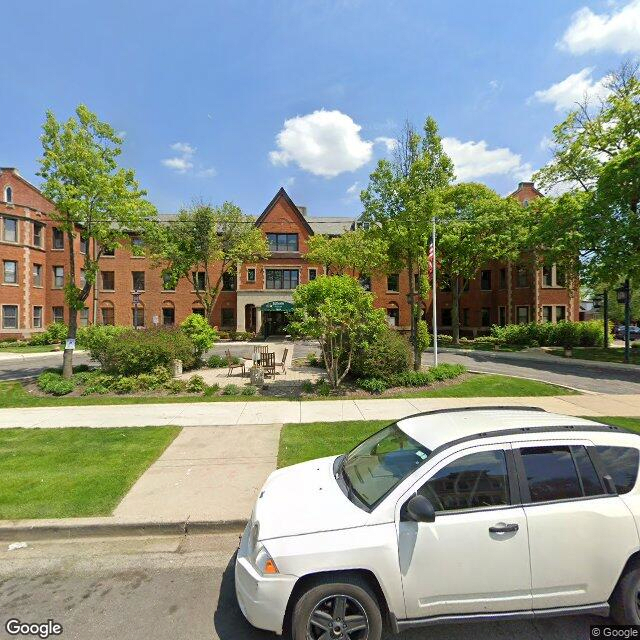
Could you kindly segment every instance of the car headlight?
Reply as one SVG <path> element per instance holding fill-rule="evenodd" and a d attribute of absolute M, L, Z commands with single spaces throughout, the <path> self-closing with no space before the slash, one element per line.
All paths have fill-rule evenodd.
<path fill-rule="evenodd" d="M 279 571 L 273 559 L 262 544 L 258 544 L 255 549 L 252 558 L 252 563 L 257 570 L 263 575 L 269 575 L 278 574 Z"/>

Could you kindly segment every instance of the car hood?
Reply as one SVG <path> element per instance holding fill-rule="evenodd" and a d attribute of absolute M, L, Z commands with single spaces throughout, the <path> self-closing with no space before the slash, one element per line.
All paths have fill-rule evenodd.
<path fill-rule="evenodd" d="M 369 514 L 352 503 L 341 490 L 333 474 L 333 466 L 336 456 L 332 456 L 295 465 L 278 470 L 271 474 L 264 485 L 256 502 L 252 519 L 259 524 L 259 540 L 350 528 L 360 526 L 366 523 Z"/>

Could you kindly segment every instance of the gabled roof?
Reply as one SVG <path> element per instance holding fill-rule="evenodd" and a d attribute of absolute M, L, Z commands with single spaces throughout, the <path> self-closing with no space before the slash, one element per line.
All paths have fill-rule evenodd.
<path fill-rule="evenodd" d="M 282 186 L 264 210 L 256 220 L 256 226 L 260 226 L 270 212 L 278 201 L 278 200 L 283 199 L 291 206 L 294 212 L 299 218 L 301 222 L 310 235 L 314 235 L 314 231 L 291 198 Z"/>

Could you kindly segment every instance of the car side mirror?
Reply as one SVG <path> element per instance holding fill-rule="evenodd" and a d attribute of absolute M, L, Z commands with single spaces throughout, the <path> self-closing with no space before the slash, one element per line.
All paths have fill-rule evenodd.
<path fill-rule="evenodd" d="M 424 522 L 429 523 L 434 522 L 436 515 L 435 509 L 430 501 L 425 497 L 421 495 L 414 495 L 408 502 L 406 506 L 407 514 L 411 520 L 418 522 Z"/>

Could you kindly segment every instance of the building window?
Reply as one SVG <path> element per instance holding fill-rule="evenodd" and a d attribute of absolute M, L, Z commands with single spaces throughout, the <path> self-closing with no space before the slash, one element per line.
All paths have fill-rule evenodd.
<path fill-rule="evenodd" d="M 103 249 L 102 247 L 102 253 L 101 255 L 105 257 L 111 257 L 115 256 L 115 249 L 113 248 L 108 248 L 104 247 Z"/>
<path fill-rule="evenodd" d="M 52 248 L 56 250 L 60 250 L 64 249 L 64 234 L 62 230 L 58 228 L 53 228 L 52 233 Z"/>
<path fill-rule="evenodd" d="M 312 281 L 316 279 L 317 277 L 317 269 L 315 268 L 310 268 L 308 273 L 308 277 L 309 281 Z"/>
<path fill-rule="evenodd" d="M 115 291 L 115 271 L 100 271 L 101 279 L 101 291 Z"/>
<path fill-rule="evenodd" d="M 502 326 L 506 326 L 507 322 L 506 317 L 506 307 L 501 305 L 498 309 L 499 313 L 499 325 Z"/>
<path fill-rule="evenodd" d="M 173 326 L 175 323 L 175 309 L 171 307 L 163 307 L 162 312 L 163 326 Z"/>
<path fill-rule="evenodd" d="M 233 308 L 223 308 L 221 318 L 221 327 L 235 327 L 235 312 Z"/>
<path fill-rule="evenodd" d="M 298 252 L 298 233 L 268 233 L 266 234 L 270 252 Z"/>
<path fill-rule="evenodd" d="M 542 282 L 543 286 L 547 286 L 549 287 L 553 286 L 553 270 L 552 266 L 543 266 L 542 273 Z"/>
<path fill-rule="evenodd" d="M 134 291 L 145 291 L 145 271 L 132 271 L 132 285 Z"/>
<path fill-rule="evenodd" d="M 13 196 L 12 187 L 8 186 L 5 189 L 5 202 L 8 203 L 13 203 Z"/>
<path fill-rule="evenodd" d="M 565 288 L 566 284 L 566 278 L 565 271 L 560 267 L 556 265 L 555 270 L 555 283 L 557 287 Z"/>
<path fill-rule="evenodd" d="M 103 325 L 115 325 L 115 313 L 113 305 L 106 305 L 101 308 L 101 321 Z"/>
<path fill-rule="evenodd" d="M 196 307 L 192 308 L 192 313 L 200 316 L 205 317 L 205 312 L 203 308 L 201 307 Z"/>
<path fill-rule="evenodd" d="M 83 288 L 86 284 L 86 270 L 84 269 L 80 269 L 80 287 Z"/>
<path fill-rule="evenodd" d="M 80 253 L 85 254 L 87 253 L 88 249 L 88 239 L 84 236 L 80 235 L 79 247 Z"/>
<path fill-rule="evenodd" d="M 462 311 L 462 326 L 466 327 L 470 326 L 469 319 L 469 308 L 463 308 Z"/>
<path fill-rule="evenodd" d="M 3 241 L 15 243 L 18 241 L 17 228 L 17 220 L 12 218 L 4 218 L 3 233 Z"/>
<path fill-rule="evenodd" d="M 481 327 L 491 327 L 491 309 L 488 307 L 481 307 Z"/>
<path fill-rule="evenodd" d="M 38 264 L 33 264 L 33 283 L 34 287 L 42 287 L 42 265 Z"/>
<path fill-rule="evenodd" d="M 234 273 L 224 272 L 222 278 L 222 291 L 232 291 L 236 290 L 236 278 Z"/>
<path fill-rule="evenodd" d="M 387 291 L 392 292 L 399 292 L 399 274 L 389 274 L 387 277 Z"/>
<path fill-rule="evenodd" d="M 34 223 L 33 228 L 33 242 L 34 246 L 39 247 L 43 247 L 43 225 L 38 223 Z"/>
<path fill-rule="evenodd" d="M 162 276 L 162 287 L 164 291 L 175 291 L 175 286 L 173 282 L 172 283 L 173 278 L 171 274 L 165 272 Z"/>
<path fill-rule="evenodd" d="M 371 279 L 369 276 L 365 276 L 361 275 L 359 279 L 359 282 L 365 291 L 371 291 Z"/>
<path fill-rule="evenodd" d="M 542 318 L 543 322 L 551 323 L 553 320 L 553 307 L 548 305 L 546 305 L 542 307 Z"/>
<path fill-rule="evenodd" d="M 3 305 L 2 310 L 2 329 L 18 329 L 18 305 Z"/>
<path fill-rule="evenodd" d="M 266 269 L 266 289 L 295 289 L 299 283 L 299 271 L 296 269 Z"/>
<path fill-rule="evenodd" d="M 256 269 L 254 268 L 248 268 L 247 271 L 247 282 L 255 283 L 256 281 Z"/>
<path fill-rule="evenodd" d="M 517 324 L 527 324 L 529 321 L 529 306 L 518 306 L 516 310 Z"/>
<path fill-rule="evenodd" d="M 489 291 L 492 289 L 491 282 L 491 278 L 492 274 L 491 270 L 481 270 L 480 286 L 481 290 L 485 291 Z"/>
<path fill-rule="evenodd" d="M 53 266 L 53 288 L 58 289 L 63 288 L 64 284 L 64 268 L 61 266 Z"/>
<path fill-rule="evenodd" d="M 139 236 L 132 236 L 131 239 L 131 244 L 134 249 L 140 249 L 144 246 L 142 238 Z M 137 250 L 136 253 L 140 253 Z"/>
<path fill-rule="evenodd" d="M 523 288 L 529 286 L 529 280 L 528 271 L 527 267 L 522 267 L 517 267 L 517 276 L 516 280 L 517 284 L 517 287 Z"/>
<path fill-rule="evenodd" d="M 194 283 L 194 287 L 196 291 L 204 291 L 206 287 L 206 275 L 204 271 L 200 271 L 196 272 L 192 272 L 192 278 Z"/>
<path fill-rule="evenodd" d="M 33 306 L 33 328 L 42 328 L 43 324 L 43 306 Z"/>
<path fill-rule="evenodd" d="M 499 271 L 499 288 L 502 289 L 506 289 L 507 287 L 507 272 L 506 268 L 501 268 Z"/>
<path fill-rule="evenodd" d="M 7 284 L 17 284 L 18 277 L 17 274 L 17 261 L 4 261 L 3 282 Z"/>
<path fill-rule="evenodd" d="M 145 312 L 144 307 L 140 306 L 132 307 L 132 322 L 134 327 L 136 328 L 145 326 Z"/>
<path fill-rule="evenodd" d="M 556 322 L 561 322 L 566 320 L 566 307 L 564 306 L 556 306 L 555 309 L 556 318 Z"/>
<path fill-rule="evenodd" d="M 83 327 L 84 327 L 88 326 L 89 322 L 89 309 L 88 307 L 84 307 L 80 310 L 79 315 L 79 325 Z"/>
<path fill-rule="evenodd" d="M 441 311 L 441 322 L 442 326 L 450 327 L 452 324 L 452 312 L 451 308 L 443 308 Z"/>
<path fill-rule="evenodd" d="M 60 323 L 64 322 L 64 307 L 60 306 L 54 306 L 56 307 L 52 307 L 52 312 L 53 322 L 56 323 Z"/>
<path fill-rule="evenodd" d="M 399 309 L 396 305 L 392 305 L 387 308 L 387 314 L 388 322 L 389 326 L 394 327 L 399 326 L 400 320 Z"/>

